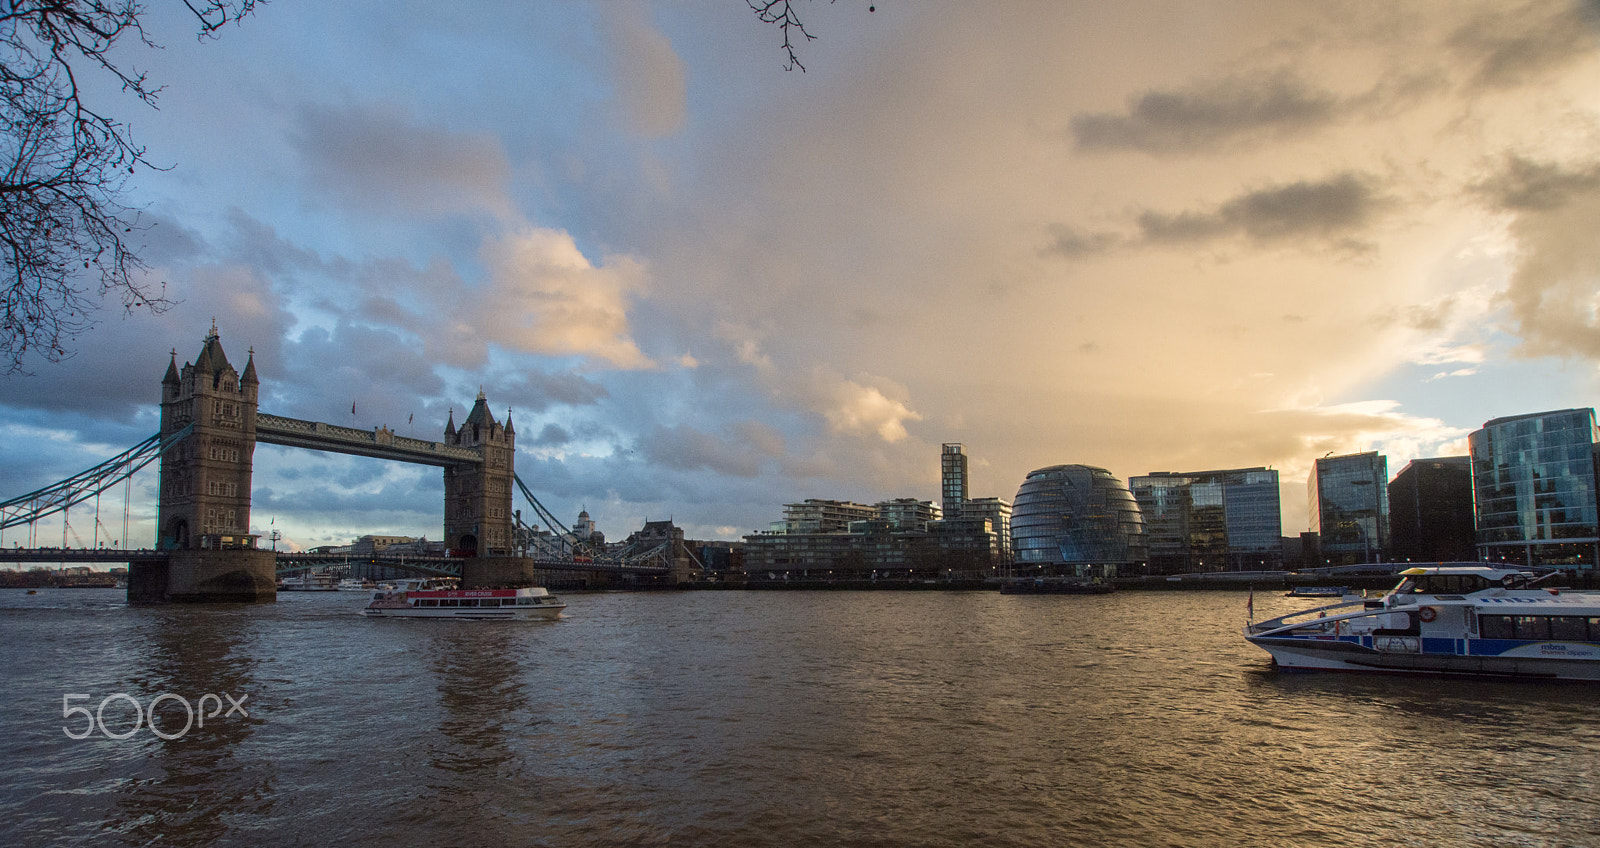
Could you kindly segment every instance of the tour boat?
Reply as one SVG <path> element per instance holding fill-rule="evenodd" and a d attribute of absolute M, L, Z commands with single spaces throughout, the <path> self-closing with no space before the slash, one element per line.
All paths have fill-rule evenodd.
<path fill-rule="evenodd" d="M 338 591 L 337 579 L 333 575 L 322 572 L 313 572 L 293 577 L 287 577 L 280 580 L 277 585 L 277 591 Z"/>
<path fill-rule="evenodd" d="M 1402 582 L 1381 598 L 1353 599 L 1246 625 L 1244 638 L 1267 651 L 1279 669 L 1501 676 L 1569 680 L 1600 680 L 1600 593 L 1539 586 L 1559 572 L 1537 578 L 1530 572 L 1472 564 L 1409 568 L 1401 572 Z"/>
<path fill-rule="evenodd" d="M 559 618 L 566 604 L 541 586 L 532 588 L 467 590 L 441 589 L 390 591 L 375 591 L 362 614 L 369 617 L 504 620 L 553 619 Z"/>

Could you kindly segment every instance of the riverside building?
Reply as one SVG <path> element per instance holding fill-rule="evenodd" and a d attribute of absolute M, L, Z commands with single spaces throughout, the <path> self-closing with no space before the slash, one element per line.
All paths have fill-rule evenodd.
<path fill-rule="evenodd" d="M 1019 488 L 1012 510 L 1011 529 L 1014 572 L 1018 575 L 1112 577 L 1142 569 L 1146 563 L 1145 535 L 1140 507 L 1126 486 L 1105 469 L 1084 465 L 1057 465 L 1031 471 Z"/>
<path fill-rule="evenodd" d="M 1455 562 L 1476 560 L 1474 506 L 1470 456 L 1415 459 L 1410 462 L 1389 484 L 1391 558 L 1398 562 Z"/>
<path fill-rule="evenodd" d="M 1323 565 L 1347 565 L 1383 561 L 1388 547 L 1389 513 L 1387 459 L 1376 451 L 1317 459 L 1307 480 L 1308 508 L 1312 531 L 1318 534 Z"/>
<path fill-rule="evenodd" d="M 1600 522 L 1597 518 L 1597 440 L 1595 411 L 1591 408 L 1553 411 L 1493 419 L 1469 436 L 1477 529 L 1477 549 L 1483 560 L 1533 566 L 1554 566 L 1594 573 L 1600 562 Z"/>
<path fill-rule="evenodd" d="M 1142 514 L 1151 573 L 1172 574 L 1223 571 L 1278 570 L 1283 564 L 1282 528 L 1279 477 L 1277 470 L 1256 468 L 1194 472 L 1157 472 L 1129 479 L 1129 486 Z"/>
<path fill-rule="evenodd" d="M 968 462 L 963 445 L 956 443 L 946 443 L 942 445 L 941 461 L 942 507 L 944 516 L 955 517 L 961 515 L 961 511 L 969 496 L 968 469 Z"/>

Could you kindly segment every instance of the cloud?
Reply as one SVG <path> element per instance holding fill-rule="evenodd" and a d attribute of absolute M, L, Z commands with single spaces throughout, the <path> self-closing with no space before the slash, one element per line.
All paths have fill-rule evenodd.
<path fill-rule="evenodd" d="M 907 437 L 905 422 L 921 420 L 922 416 L 911 408 L 905 400 L 890 397 L 878 386 L 864 385 L 853 380 L 843 380 L 833 385 L 828 393 L 831 404 L 823 412 L 832 433 L 874 433 L 885 442 L 894 443 Z"/>
<path fill-rule="evenodd" d="M 658 138 L 675 134 L 682 128 L 686 119 L 686 69 L 667 37 L 647 22 L 648 6 L 631 3 L 611 3 L 603 5 L 605 30 L 611 42 L 612 80 L 617 98 L 632 129 L 641 135 Z"/>
<path fill-rule="evenodd" d="M 1182 247 L 1241 237 L 1259 246 L 1293 245 L 1331 247 L 1343 253 L 1362 254 L 1372 250 L 1362 237 L 1391 202 L 1374 188 L 1374 177 L 1348 171 L 1319 181 L 1305 180 L 1243 192 L 1209 209 L 1173 213 L 1145 210 L 1135 217 L 1136 234 L 1129 236 L 1108 232 L 1086 232 L 1060 223 L 1047 228 L 1051 236 L 1042 253 L 1074 259 L 1088 257 L 1127 248 L 1152 247 Z"/>
<path fill-rule="evenodd" d="M 1304 133 L 1337 120 L 1342 110 L 1340 99 L 1330 92 L 1313 88 L 1289 71 L 1271 74 L 1233 77 L 1180 91 L 1149 91 L 1131 100 L 1126 114 L 1092 113 L 1073 116 L 1069 125 L 1076 149 L 1083 152 L 1134 151 L 1159 154 L 1207 152 L 1236 143 L 1258 142 L 1285 135 Z"/>
<path fill-rule="evenodd" d="M 1145 242 L 1171 244 L 1204 241 L 1241 234 L 1260 244 L 1273 244 L 1291 241 L 1312 241 L 1355 247 L 1352 237 L 1366 229 L 1384 203 L 1365 175 L 1346 173 L 1319 182 L 1301 181 L 1240 194 L 1210 211 L 1169 214 L 1146 212 L 1139 216 L 1138 223 Z"/>
<path fill-rule="evenodd" d="M 1504 294 L 1523 355 L 1576 357 L 1600 362 L 1600 238 L 1596 237 L 1595 222 L 1600 219 L 1600 165 L 1562 166 L 1513 156 L 1506 159 L 1498 171 L 1475 185 L 1473 190 L 1491 209 L 1510 214 L 1509 231 L 1516 243 L 1513 274 Z"/>
<path fill-rule="evenodd" d="M 1497 5 L 1458 27 L 1447 41 L 1449 49 L 1472 70 L 1470 86 L 1480 89 L 1505 89 L 1537 82 L 1581 59 L 1593 57 L 1600 28 L 1600 4 L 1590 0 L 1571 2 L 1530 2 L 1517 5 Z"/>
<path fill-rule="evenodd" d="M 750 478 L 760 474 L 768 460 L 775 456 L 773 449 L 775 445 L 781 455 L 782 440 L 769 428 L 756 422 L 744 422 L 738 426 L 730 426 L 725 436 L 717 436 L 691 426 L 656 427 L 639 438 L 640 449 L 647 460 L 665 467 L 682 471 L 705 469 L 721 475 Z"/>
<path fill-rule="evenodd" d="M 572 371 L 551 373 L 538 370 L 521 370 L 496 384 L 496 398 L 504 400 L 520 410 L 543 412 L 557 405 L 574 406 L 593 406 L 610 395 L 604 385 Z"/>
<path fill-rule="evenodd" d="M 393 105 L 370 105 L 340 109 L 323 105 L 305 105 L 300 111 L 294 135 L 312 191 L 331 193 L 344 203 L 367 211 L 393 215 L 402 212 L 439 215 L 487 211 L 496 215 L 508 215 L 512 207 L 506 191 L 512 170 L 498 137 L 434 128 L 415 121 L 407 108 Z"/>
<path fill-rule="evenodd" d="M 627 313 L 632 297 L 644 287 L 645 269 L 630 257 L 612 256 L 603 267 L 591 264 L 566 232 L 530 227 L 486 241 L 481 255 L 490 275 L 489 284 L 464 299 L 471 324 L 487 339 L 515 351 L 556 356 L 576 355 L 603 360 L 620 369 L 655 368 L 631 338 Z"/>
<path fill-rule="evenodd" d="M 1127 240 L 1113 233 L 1099 232 L 1088 232 L 1062 224 L 1050 226 L 1052 238 L 1043 251 L 1047 254 L 1053 254 L 1072 259 L 1091 256 L 1107 252 L 1124 244 Z"/>
<path fill-rule="evenodd" d="M 1517 213 L 1554 211 L 1600 188 L 1600 163 L 1571 168 L 1548 162 L 1538 162 L 1514 153 L 1505 156 L 1498 170 L 1471 186 L 1470 190 L 1494 209 Z"/>

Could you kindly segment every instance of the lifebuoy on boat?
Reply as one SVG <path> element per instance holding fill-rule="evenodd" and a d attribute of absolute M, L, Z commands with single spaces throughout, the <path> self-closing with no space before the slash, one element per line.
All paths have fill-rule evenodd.
<path fill-rule="evenodd" d="M 1435 620 L 1437 616 L 1437 611 L 1434 607 L 1428 606 L 1420 607 L 1419 613 L 1419 617 L 1422 622 L 1431 622 Z"/>

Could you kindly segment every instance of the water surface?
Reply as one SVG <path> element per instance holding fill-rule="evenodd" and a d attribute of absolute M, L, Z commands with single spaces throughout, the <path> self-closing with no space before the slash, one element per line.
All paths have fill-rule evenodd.
<path fill-rule="evenodd" d="M 1126 592 L 1108 596 L 1007 596 L 978 592 L 705 592 L 573 595 L 560 622 L 369 621 L 355 614 L 364 601 L 358 593 L 282 594 L 277 605 L 127 608 L 114 590 L 0 590 L 0 682 L 0 844 L 330 844 L 1038 846 L 1600 846 L 1600 691 L 1595 686 L 1274 673 L 1266 654 L 1242 641 L 1244 592 Z M 229 693 L 247 709 L 165 741 L 143 727 L 126 740 L 66 738 L 86 725 L 80 713 L 63 719 L 63 694 L 89 694 L 88 707 L 119 691 L 139 698 Z M 132 707 L 112 700 L 103 715 L 113 734 L 131 729 Z M 1310 604 L 1258 592 L 1258 618 Z M 172 698 L 158 712 L 167 733 L 183 727 L 184 709 Z"/>

